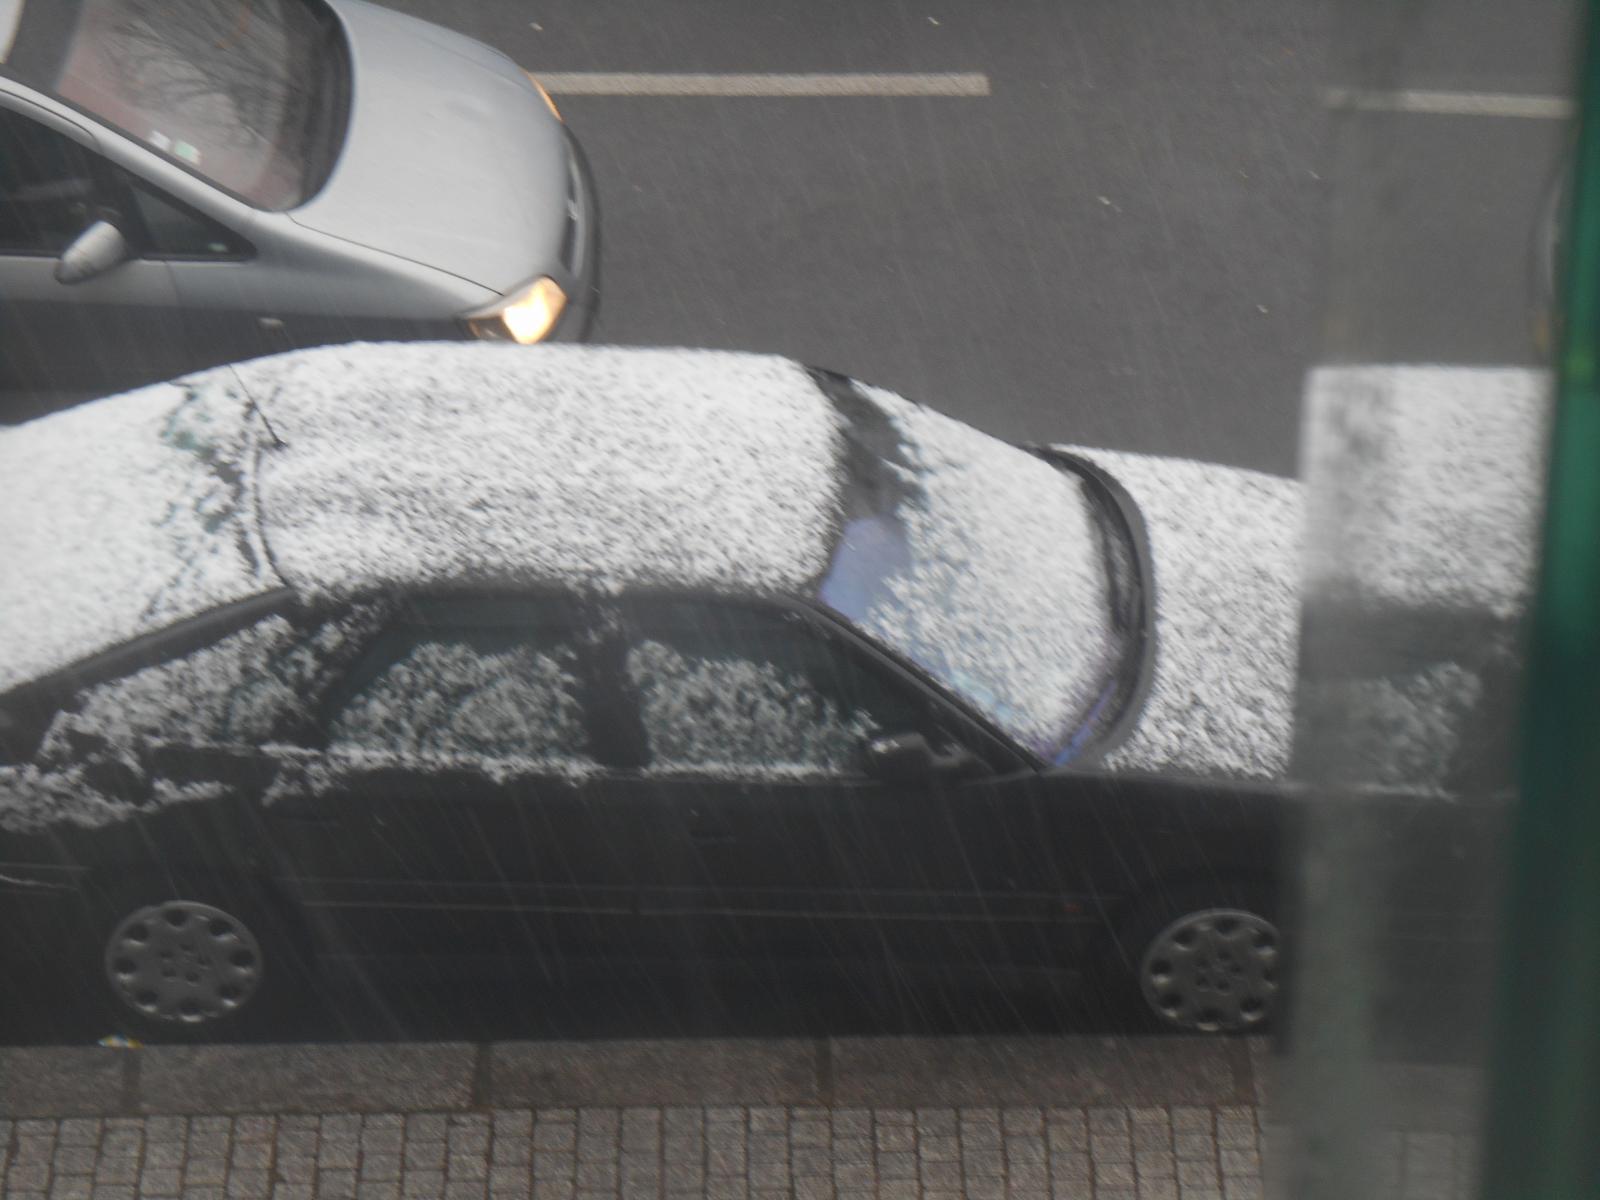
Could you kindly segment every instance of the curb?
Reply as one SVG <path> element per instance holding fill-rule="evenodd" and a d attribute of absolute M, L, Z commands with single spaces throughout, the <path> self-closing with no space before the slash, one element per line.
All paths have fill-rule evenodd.
<path fill-rule="evenodd" d="M 871 1107 L 1019 1105 L 1248 1106 L 1257 1102 L 1252 1054 L 1244 1043 L 1208 1038 L 976 1037 L 958 1038 L 718 1039 L 439 1043 L 18 1048 L 0 1048 L 0 1118 L 41 1118 L 186 1114 L 440 1112 L 532 1107 L 745 1105 Z"/>

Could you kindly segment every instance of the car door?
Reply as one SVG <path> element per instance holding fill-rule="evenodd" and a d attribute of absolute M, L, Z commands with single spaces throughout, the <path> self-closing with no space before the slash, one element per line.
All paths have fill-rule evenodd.
<path fill-rule="evenodd" d="M 0 386 L 13 394 L 2 416 L 11 421 L 53 407 L 52 395 L 102 394 L 180 373 L 188 364 L 188 347 L 171 271 L 165 262 L 135 256 L 93 276 L 69 284 L 55 277 L 61 254 L 97 221 L 108 221 L 130 236 L 135 216 L 127 212 L 115 169 L 99 154 L 91 132 L 14 96 L 0 96 L 0 335 L 4 349 Z"/>
<path fill-rule="evenodd" d="M 913 679 L 823 620 L 781 607 L 710 599 L 638 597 L 625 604 L 626 678 L 648 746 L 648 760 L 613 790 L 630 789 L 676 817 L 692 850 L 691 886 L 643 891 L 640 909 L 662 922 L 692 927 L 699 952 L 747 960 L 767 956 L 942 963 L 954 957 L 1010 961 L 1047 940 L 1040 932 L 1070 918 L 1074 871 L 1042 831 L 1038 777 L 1021 759 Z M 874 754 L 884 759 L 885 738 L 920 739 L 929 769 L 904 773 L 868 769 Z"/>
<path fill-rule="evenodd" d="M 287 887 L 309 914 L 326 951 L 353 956 L 464 953 L 517 956 L 530 965 L 554 966 L 561 957 L 601 950 L 634 918 L 636 857 L 648 847 L 650 830 L 616 822 L 591 801 L 597 765 L 578 608 L 560 597 L 523 595 L 409 601 L 403 605 L 319 708 L 311 744 L 284 754 L 274 789 L 261 810 Z"/>

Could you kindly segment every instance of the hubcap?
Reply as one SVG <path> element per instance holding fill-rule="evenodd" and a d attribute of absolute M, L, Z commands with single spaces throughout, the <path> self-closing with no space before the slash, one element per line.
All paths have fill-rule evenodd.
<path fill-rule="evenodd" d="M 132 1009 L 151 1019 L 193 1025 L 215 1020 L 241 1009 L 259 989 L 264 973 L 258 940 L 241 921 L 220 909 L 199 902 L 177 900 L 139 909 L 120 922 L 108 941 L 104 962 L 106 976 L 115 994 Z"/>
<path fill-rule="evenodd" d="M 1246 910 L 1219 908 L 1190 913 L 1172 922 L 1153 939 L 1140 962 L 1140 981 L 1145 1000 L 1153 1011 L 1174 1026 L 1207 1032 L 1236 1031 L 1257 1027 L 1269 1018 L 1278 989 L 1279 934 L 1271 922 Z"/>

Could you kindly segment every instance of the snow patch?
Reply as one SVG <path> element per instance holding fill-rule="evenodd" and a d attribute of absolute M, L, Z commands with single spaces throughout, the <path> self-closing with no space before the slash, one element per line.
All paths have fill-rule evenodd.
<path fill-rule="evenodd" d="M 651 769 L 665 771 L 706 768 L 746 772 L 859 773 L 861 752 L 867 740 L 879 730 L 865 711 L 846 712 L 799 674 L 784 671 L 775 664 L 731 657 L 689 656 L 661 642 L 647 640 L 630 649 L 625 670 L 639 697 L 641 717 L 651 751 Z"/>
<path fill-rule="evenodd" d="M 908 551 L 904 564 L 882 581 L 878 597 L 865 613 L 846 614 L 873 636 L 926 669 L 1039 754 L 1049 754 L 1068 737 L 1106 683 L 1118 654 L 1101 542 L 1082 483 L 1045 462 L 956 421 L 875 387 L 862 390 L 889 418 L 901 438 L 906 468 L 884 465 L 903 474 L 904 496 L 896 511 Z"/>
<path fill-rule="evenodd" d="M 161 384 L 49 416 L 0 432 L 0 563 L 0 692 L 44 675 L 122 642 L 279 585 L 260 543 L 250 503 L 250 467 L 257 430 L 239 395 L 180 384 Z"/>
<path fill-rule="evenodd" d="M 1322 368 L 1311 374 L 1302 446 L 1308 483 L 1316 497 L 1308 555 L 1309 587 L 1367 607 L 1459 610 L 1515 619 L 1528 607 L 1535 578 L 1550 412 L 1550 376 L 1544 371 L 1429 366 Z"/>
<path fill-rule="evenodd" d="M 822 571 L 836 513 L 838 417 L 801 367 L 787 360 L 729 353 L 461 344 L 339 345 L 234 367 L 241 386 L 257 397 L 278 440 L 263 449 L 260 472 L 267 541 L 283 574 L 306 594 L 349 595 L 390 586 L 563 583 L 600 591 L 652 584 L 745 592 L 795 589 Z"/>
<path fill-rule="evenodd" d="M 1301 492 L 1297 481 L 1209 464 L 1070 446 L 1061 448 L 1101 465 L 1130 493 L 1144 516 L 1150 540 L 1157 644 L 1152 684 L 1142 715 L 1127 739 L 1105 756 L 1103 764 L 1114 770 L 1167 772 L 1204 777 L 1274 779 L 1287 774 L 1292 745 L 1299 620 Z"/>
<path fill-rule="evenodd" d="M 486 653 L 464 643 L 441 641 L 421 644 L 390 666 L 340 713 L 330 733 L 330 750 L 367 749 L 425 762 L 472 756 L 535 761 L 590 758 L 578 696 L 575 651 L 542 653 L 527 645 Z"/>

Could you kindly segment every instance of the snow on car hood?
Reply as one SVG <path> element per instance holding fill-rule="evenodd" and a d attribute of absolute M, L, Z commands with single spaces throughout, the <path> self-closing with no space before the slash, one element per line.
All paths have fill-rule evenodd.
<path fill-rule="evenodd" d="M 58 413 L 0 432 L 0 598 L 0 693 L 98 652 L 224 604 L 266 592 L 279 584 L 263 552 L 248 499 L 255 427 L 242 397 L 182 384 L 161 384 Z"/>
<path fill-rule="evenodd" d="M 1274 779 L 1286 776 L 1291 753 L 1299 623 L 1301 488 L 1297 481 L 1222 466 L 1064 445 L 1059 449 L 1090 460 L 1109 472 L 1133 497 L 1147 524 L 1154 578 L 1155 658 L 1151 689 L 1134 729 L 1102 761 L 1110 769 L 1158 772 L 1209 778 Z"/>

